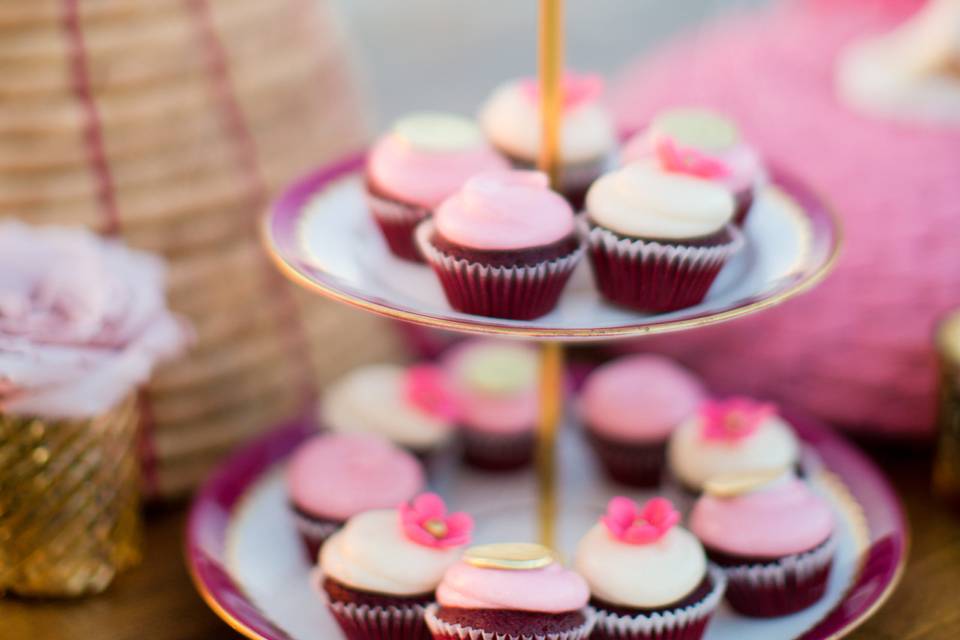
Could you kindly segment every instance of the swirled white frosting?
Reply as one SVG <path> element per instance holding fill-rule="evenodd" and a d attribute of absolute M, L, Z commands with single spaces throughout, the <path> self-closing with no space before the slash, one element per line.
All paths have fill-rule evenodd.
<path fill-rule="evenodd" d="M 718 231 L 728 224 L 734 211 L 734 200 L 730 191 L 719 184 L 689 175 L 664 172 L 652 160 L 632 164 L 605 175 L 593 184 L 587 194 L 586 205 L 587 214 L 595 224 L 629 237 L 669 239 L 704 236 Z"/>
<path fill-rule="evenodd" d="M 908 120 L 960 125 L 960 5 L 956 0 L 931 0 L 911 18 L 892 32 L 854 42 L 839 58 L 836 79 L 838 93 L 846 103 L 864 112 Z"/>
<path fill-rule="evenodd" d="M 326 541 L 320 553 L 320 568 L 324 575 L 352 588 L 364 591 L 390 595 L 407 596 L 432 593 L 440 582 L 447 568 L 458 561 L 462 552 L 462 547 L 443 549 L 420 545 L 408 539 L 403 533 L 396 510 L 373 510 L 350 518 L 344 528 Z"/>
<path fill-rule="evenodd" d="M 593 596 L 615 605 L 636 608 L 655 608 L 681 600 L 694 591 L 706 574 L 707 566 L 704 550 L 695 536 L 681 527 L 674 527 L 659 540 L 651 544 L 635 545 L 615 540 L 602 523 L 598 523 L 579 541 L 574 562 L 575 569 L 586 579 Z"/>
<path fill-rule="evenodd" d="M 799 451 L 797 440 L 790 425 L 779 417 L 770 417 L 753 433 L 739 441 L 721 441 L 706 439 L 701 434 L 700 418 L 695 417 L 683 423 L 672 435 L 668 447 L 668 457 L 672 472 L 688 487 L 700 489 L 708 479 L 721 475 L 753 471 L 762 471 L 790 467 L 798 461 Z"/>
<path fill-rule="evenodd" d="M 519 82 L 513 80 L 498 87 L 481 109 L 479 116 L 481 128 L 493 145 L 509 155 L 535 162 L 541 146 L 541 120 L 538 105 L 526 96 Z M 612 152 L 616 141 L 612 117 L 599 102 L 592 101 L 564 111 L 560 136 L 560 155 L 563 162 L 569 164 L 596 160 Z"/>
<path fill-rule="evenodd" d="M 445 419 L 429 414 L 411 403 L 404 395 L 405 368 L 398 365 L 382 364 L 357 368 L 338 380 L 325 391 L 321 404 L 320 413 L 321 422 L 333 431 L 343 433 L 373 433 L 378 434 L 402 446 L 418 450 L 430 449 L 441 444 L 450 437 L 452 425 Z"/>

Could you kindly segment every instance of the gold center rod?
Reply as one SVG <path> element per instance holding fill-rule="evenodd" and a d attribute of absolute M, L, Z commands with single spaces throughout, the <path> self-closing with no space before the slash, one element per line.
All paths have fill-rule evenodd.
<path fill-rule="evenodd" d="M 540 382 L 541 411 L 536 455 L 539 493 L 539 522 L 541 544 L 556 549 L 557 489 L 556 441 L 563 408 L 563 348 L 559 342 L 545 342 L 542 347 Z M 563 47 L 563 0 L 540 0 L 539 33 L 539 75 L 541 102 L 541 145 L 538 167 L 550 177 L 551 186 L 557 190 L 560 186 L 560 137 L 563 99 L 561 82 L 564 64 Z"/>

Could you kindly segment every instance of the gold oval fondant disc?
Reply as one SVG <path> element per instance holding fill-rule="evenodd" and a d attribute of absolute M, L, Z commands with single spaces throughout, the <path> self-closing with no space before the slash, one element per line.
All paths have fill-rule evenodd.
<path fill-rule="evenodd" d="M 529 570 L 545 567 L 556 561 L 556 556 L 553 550 L 545 546 L 531 543 L 503 543 L 473 546 L 464 552 L 464 561 L 476 567 L 511 570 Z"/>
<path fill-rule="evenodd" d="M 709 495 L 717 497 L 734 497 L 748 493 L 764 486 L 783 476 L 787 471 L 787 467 L 781 468 L 720 475 L 710 479 L 704 484 L 704 492 Z"/>

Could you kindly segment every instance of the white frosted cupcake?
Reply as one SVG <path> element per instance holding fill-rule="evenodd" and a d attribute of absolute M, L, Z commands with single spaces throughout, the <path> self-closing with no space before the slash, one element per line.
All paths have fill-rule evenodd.
<path fill-rule="evenodd" d="M 457 562 L 472 533 L 473 519 L 465 513 L 448 513 L 442 498 L 433 494 L 424 494 L 394 510 L 378 510 L 365 512 L 350 519 L 344 528 L 327 541 L 320 554 L 319 588 L 323 593 L 331 612 L 348 637 L 376 638 L 380 640 L 418 640 L 429 637 L 424 620 L 425 607 L 435 600 L 435 591 L 448 568 Z"/>
<path fill-rule="evenodd" d="M 756 149 L 743 140 L 737 127 L 731 120 L 716 112 L 701 108 L 675 108 L 658 113 L 647 127 L 628 142 L 622 153 L 624 163 L 654 159 L 667 171 L 693 172 L 728 188 L 733 194 L 735 201 L 734 223 L 742 225 L 753 205 L 757 191 L 768 178 L 761 159 Z"/>
<path fill-rule="evenodd" d="M 778 413 L 775 405 L 740 397 L 703 403 L 696 416 L 681 424 L 673 433 L 668 446 L 669 466 L 674 476 L 689 490 L 699 492 L 710 479 L 724 475 L 794 468 L 799 460 L 799 446 L 792 428 Z"/>
<path fill-rule="evenodd" d="M 454 409 L 446 389 L 444 373 L 437 368 L 420 365 L 410 367 L 392 364 L 360 366 L 327 387 L 320 404 L 319 416 L 321 424 L 336 433 L 372 433 L 380 435 L 420 456 L 426 456 L 445 445 L 454 433 Z"/>
<path fill-rule="evenodd" d="M 666 498 L 654 498 L 641 507 L 623 496 L 610 500 L 606 514 L 578 543 L 574 567 L 586 579 L 591 591 L 591 606 L 597 616 L 592 638 L 596 640 L 651 640 L 659 638 L 678 638 L 696 640 L 702 636 L 724 592 L 725 580 L 721 571 L 709 568 L 703 546 L 692 533 L 678 526 L 680 515 Z"/>
<path fill-rule="evenodd" d="M 645 312 L 662 313 L 684 308 L 701 302 L 724 265 L 743 245 L 742 233 L 731 223 L 734 207 L 733 197 L 725 187 L 694 175 L 664 171 L 654 160 L 632 164 L 603 176 L 592 185 L 587 195 L 585 215 L 581 221 L 582 232 L 587 236 L 590 259 L 596 284 L 602 295 L 613 303 Z"/>
<path fill-rule="evenodd" d="M 562 164 L 561 191 L 575 209 L 580 208 L 589 185 L 611 164 L 615 152 L 616 136 L 612 117 L 600 101 L 603 90 L 603 82 L 601 76 L 567 73 L 563 80 L 564 106 L 560 139 L 560 156 Z M 541 147 L 541 125 L 539 85 L 534 78 L 512 80 L 497 87 L 481 109 L 479 117 L 481 127 L 491 144 L 518 168 L 528 169 L 536 166 Z"/>

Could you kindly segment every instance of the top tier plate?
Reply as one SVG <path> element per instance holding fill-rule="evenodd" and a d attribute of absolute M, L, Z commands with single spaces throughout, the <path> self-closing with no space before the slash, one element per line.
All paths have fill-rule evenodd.
<path fill-rule="evenodd" d="M 696 328 L 752 314 L 782 302 L 812 287 L 826 275 L 836 258 L 840 243 L 839 225 L 824 201 L 802 183 L 782 171 L 775 171 L 770 185 L 760 194 L 746 225 L 747 246 L 725 267 L 703 303 L 673 313 L 648 315 L 605 304 L 594 289 L 586 259 L 578 268 L 554 311 L 534 321 L 505 320 L 456 312 L 447 303 L 430 267 L 400 260 L 390 254 L 366 208 L 363 197 L 362 154 L 327 165 L 291 186 L 275 203 L 264 219 L 263 238 L 268 252 L 287 277 L 310 290 L 372 312 L 400 320 L 453 331 L 569 341 L 630 337 Z"/>

